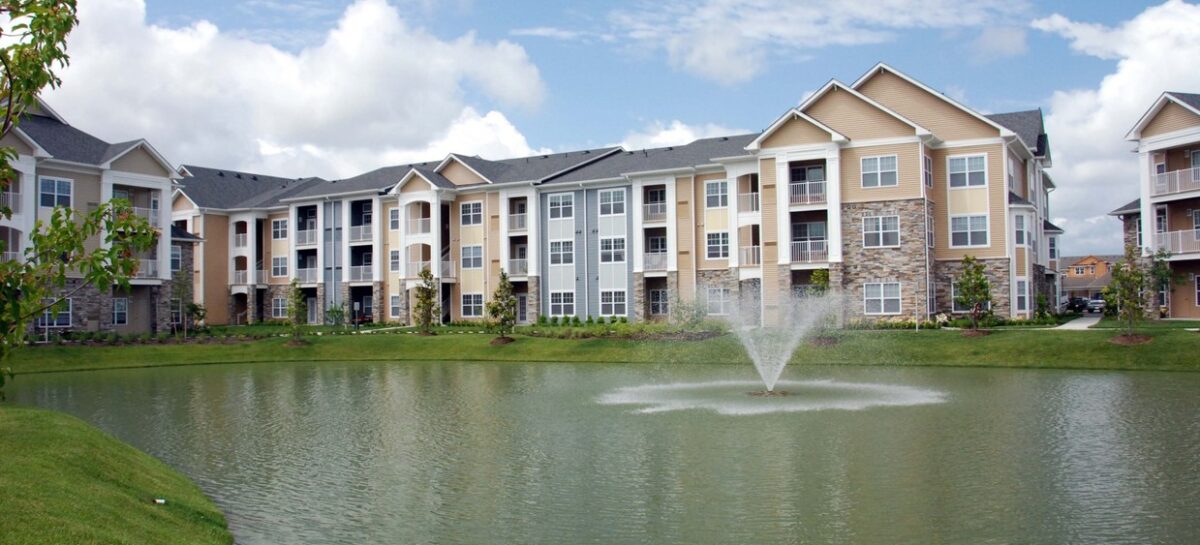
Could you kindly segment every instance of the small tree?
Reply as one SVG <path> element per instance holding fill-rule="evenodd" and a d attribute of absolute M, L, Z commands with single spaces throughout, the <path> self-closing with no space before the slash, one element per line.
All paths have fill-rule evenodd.
<path fill-rule="evenodd" d="M 415 301 L 413 312 L 415 321 L 421 334 L 426 335 L 432 335 L 435 316 L 438 311 L 438 286 L 429 268 L 425 267 L 419 274 L 420 282 L 416 288 Z"/>
<path fill-rule="evenodd" d="M 299 341 L 303 332 L 303 328 L 307 320 L 307 303 L 305 295 L 297 280 L 293 278 L 289 286 L 287 300 L 288 320 L 290 324 L 293 342 Z"/>
<path fill-rule="evenodd" d="M 817 296 L 823 295 L 828 291 L 830 281 L 828 269 L 815 269 L 811 275 L 811 294 Z"/>
<path fill-rule="evenodd" d="M 1127 245 L 1123 259 L 1112 266 L 1110 284 L 1106 290 L 1106 302 L 1115 305 L 1116 315 L 1123 324 L 1125 336 L 1133 336 L 1136 331 L 1136 324 L 1144 318 L 1144 289 L 1154 285 L 1154 280 L 1138 261 L 1138 251 L 1133 245 Z"/>
<path fill-rule="evenodd" d="M 180 330 L 184 339 L 188 338 L 188 328 L 191 315 L 190 309 L 193 304 L 193 277 L 191 271 L 185 270 L 179 270 L 174 276 L 172 283 L 172 297 L 180 302 L 178 309 L 180 316 L 179 332 Z"/>
<path fill-rule="evenodd" d="M 970 308 L 971 329 L 978 329 L 981 318 L 990 313 L 991 300 L 990 289 L 990 284 L 984 272 L 984 265 L 978 262 L 974 256 L 965 256 L 962 262 L 963 272 L 957 277 L 955 302 L 960 306 Z"/>
<path fill-rule="evenodd" d="M 499 338 L 507 338 L 508 333 L 512 332 L 516 322 L 517 300 L 514 294 L 512 285 L 506 272 L 501 269 L 499 282 L 491 300 L 487 306 L 487 311 L 497 331 Z"/>
<path fill-rule="evenodd" d="M 325 315 L 326 323 L 336 326 L 340 326 L 344 324 L 345 320 L 345 308 L 341 305 L 332 305 L 325 309 Z"/>
<path fill-rule="evenodd" d="M 1163 249 L 1159 249 L 1156 253 L 1151 256 L 1151 261 L 1149 269 L 1147 273 L 1151 291 L 1154 293 L 1165 290 L 1170 290 L 1173 285 L 1181 283 L 1185 280 L 1182 275 L 1178 275 L 1172 270 L 1168 261 L 1172 254 L 1169 250 Z"/>

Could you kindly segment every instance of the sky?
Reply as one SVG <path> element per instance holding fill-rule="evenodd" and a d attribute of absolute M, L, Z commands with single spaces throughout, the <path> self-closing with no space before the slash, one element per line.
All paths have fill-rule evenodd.
<path fill-rule="evenodd" d="M 1120 253 L 1120 224 L 1106 213 L 1137 197 L 1136 160 L 1125 134 L 1163 90 L 1200 92 L 1200 6 L 1184 2 L 972 0 L 680 0 L 581 2 L 484 2 L 468 0 L 87 0 L 79 5 L 80 24 L 67 41 L 72 64 L 61 71 L 62 86 L 45 94 L 50 104 L 76 126 L 112 142 L 145 137 L 171 161 L 285 176 L 347 177 L 386 165 L 440 159 L 450 151 L 496 158 L 619 144 L 631 149 L 680 144 L 702 137 L 759 131 L 832 78 L 851 83 L 880 60 L 983 113 L 1042 108 L 1054 158 L 1051 216 L 1067 233 L 1060 244 L 1065 254 Z"/>

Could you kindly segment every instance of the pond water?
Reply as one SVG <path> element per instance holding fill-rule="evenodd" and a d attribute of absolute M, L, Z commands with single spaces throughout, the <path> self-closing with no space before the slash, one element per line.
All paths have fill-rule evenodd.
<path fill-rule="evenodd" d="M 169 463 L 195 480 L 226 513 L 238 544 L 514 543 L 1193 543 L 1200 530 L 1200 373 L 1098 372 L 921 368 L 789 367 L 777 389 L 794 391 L 782 398 L 751 398 L 756 373 L 749 366 L 435 363 L 318 363 L 208 366 L 20 376 L 8 389 L 12 402 L 68 411 Z"/>

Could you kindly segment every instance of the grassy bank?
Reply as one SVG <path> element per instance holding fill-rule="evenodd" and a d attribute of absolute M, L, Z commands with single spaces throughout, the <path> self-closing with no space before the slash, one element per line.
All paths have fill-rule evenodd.
<path fill-rule="evenodd" d="M 223 515 L 191 481 L 154 458 L 111 437 L 73 417 L 60 413 L 36 409 L 0 407 L 0 484 L 0 513 L 5 513 L 0 543 L 25 545 L 79 543 L 132 544 L 161 543 L 214 544 L 233 543 Z M 166 498 L 166 505 L 155 505 L 154 498 Z"/>
<path fill-rule="evenodd" d="M 1162 319 L 1164 320 L 1146 320 L 1138 323 L 1138 329 L 1152 330 L 1171 329 L 1193 329 L 1200 328 L 1200 320 Z M 1105 316 L 1096 324 L 1090 327 L 1094 329 L 1119 329 L 1124 327 L 1124 323 L 1113 317 Z"/>
<path fill-rule="evenodd" d="M 25 373 L 112 368 L 247 362 L 326 361 L 383 361 L 624 362 L 749 363 L 738 342 L 730 334 L 702 341 L 640 341 L 602 338 L 566 340 L 517 336 L 516 342 L 502 346 L 490 346 L 491 335 L 451 333 L 428 337 L 404 334 L 308 337 L 308 346 L 288 347 L 284 338 L 271 338 L 248 342 L 174 345 L 85 346 L 44 346 L 18 351 L 11 361 L 14 372 Z M 1146 330 L 1155 340 L 1141 346 L 1119 346 L 1107 342 L 1116 332 L 1104 331 L 1013 330 L 997 331 L 986 337 L 966 338 L 956 331 L 843 331 L 836 334 L 840 342 L 832 346 L 804 346 L 794 354 L 793 362 L 809 364 L 960 366 L 1101 369 L 1200 370 L 1200 361 L 1194 357 L 1200 334 L 1179 330 Z"/>

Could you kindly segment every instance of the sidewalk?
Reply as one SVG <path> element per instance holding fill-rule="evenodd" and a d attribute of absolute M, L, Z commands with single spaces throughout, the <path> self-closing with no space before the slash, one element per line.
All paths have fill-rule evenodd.
<path fill-rule="evenodd" d="M 1063 330 L 1086 330 L 1100 321 L 1103 315 L 1098 313 L 1094 315 L 1089 314 L 1082 316 L 1064 324 L 1052 329 Z"/>

